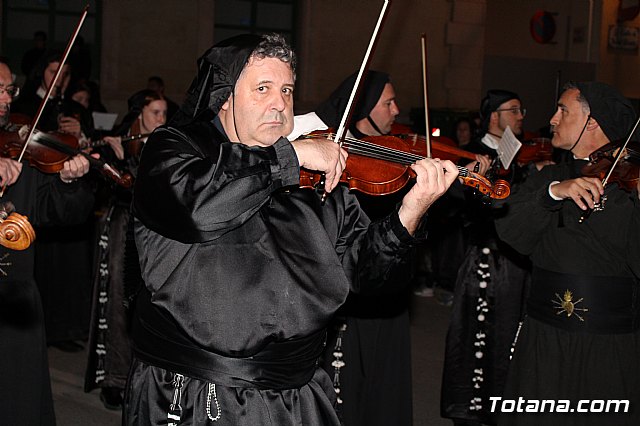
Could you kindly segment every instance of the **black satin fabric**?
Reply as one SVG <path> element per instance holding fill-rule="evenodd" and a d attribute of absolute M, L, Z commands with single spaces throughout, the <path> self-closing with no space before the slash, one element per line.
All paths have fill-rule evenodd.
<path fill-rule="evenodd" d="M 326 342 L 326 332 L 322 329 L 317 333 L 281 341 L 273 341 L 263 347 L 258 354 L 248 357 L 228 357 L 209 350 L 202 349 L 195 345 L 175 325 L 169 315 L 151 303 L 148 290 L 142 290 L 137 298 L 136 309 L 138 313 L 134 319 L 132 335 L 135 342 L 134 352 L 141 361 L 175 371 L 191 377 L 231 387 L 250 387 L 260 389 L 285 389 L 303 387 L 312 377 L 317 366 L 317 361 Z"/>
<path fill-rule="evenodd" d="M 22 252 L 0 247 L 0 343 L 0 401 L 1 425 L 55 425 L 55 420 L 48 365 L 43 311 L 40 295 L 34 279 L 34 244 Z M 81 181 L 66 185 L 60 181 L 57 175 L 45 175 L 24 163 L 21 175 L 16 183 L 7 187 L 1 202 L 12 201 L 18 213 L 27 216 L 31 225 L 61 225 L 65 223 L 78 223 L 88 216 L 93 199 L 91 194 Z"/>
<path fill-rule="evenodd" d="M 198 347 L 226 357 L 258 357 L 268 344 L 307 337 L 324 329 L 350 290 L 361 291 L 381 285 L 396 273 L 414 241 L 401 224 L 396 211 L 379 222 L 371 223 L 347 189 L 339 186 L 323 203 L 316 191 L 298 188 L 299 172 L 295 151 L 284 137 L 268 148 L 252 147 L 229 142 L 213 123 L 200 122 L 180 129 L 162 127 L 150 137 L 143 152 L 134 194 L 134 212 L 136 216 L 136 242 L 139 249 L 142 273 L 154 306 L 169 314 L 179 330 Z M 332 405 L 334 396 L 327 374 L 317 370 L 305 386 L 282 390 L 258 390 L 253 387 L 218 388 L 218 398 L 223 398 L 223 419 L 216 424 L 338 425 Z M 172 377 L 161 368 L 138 361 L 134 363 L 126 397 L 125 424 L 157 424 L 158 419 L 164 418 L 172 393 L 167 386 Z M 183 396 L 186 405 L 199 404 L 204 383 L 190 378 L 191 387 Z M 200 418 L 202 411 L 193 414 L 193 419 Z"/>
<path fill-rule="evenodd" d="M 205 425 L 228 426 L 256 426 L 263 425 L 286 426 L 328 426 L 340 424 L 332 405 L 335 396 L 329 377 L 322 370 L 317 370 L 310 382 L 301 388 L 282 390 L 261 390 L 253 388 L 215 386 L 216 404 L 213 394 L 207 404 L 210 386 L 208 382 L 186 377 L 182 389 L 180 426 Z M 172 372 L 145 364 L 136 359 L 130 376 L 131 388 L 136 390 L 126 395 L 126 404 L 123 425 L 167 425 L 167 412 L 174 392 Z M 217 412 L 216 407 L 220 407 L 220 418 L 214 422 L 207 415 L 208 410 L 215 419 Z"/>

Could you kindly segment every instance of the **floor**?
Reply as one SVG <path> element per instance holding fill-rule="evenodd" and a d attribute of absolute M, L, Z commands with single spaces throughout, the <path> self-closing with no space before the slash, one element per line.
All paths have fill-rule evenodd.
<path fill-rule="evenodd" d="M 413 388 L 414 426 L 452 426 L 451 420 L 442 419 L 439 414 L 440 387 L 444 352 L 444 341 L 450 313 L 450 308 L 439 305 L 433 297 L 420 297 L 414 296 L 412 300 L 411 313 Z M 49 348 L 49 357 L 55 408 L 59 426 L 118 426 L 121 421 L 121 412 L 105 409 L 99 398 L 99 390 L 95 390 L 90 393 L 83 392 L 83 381 L 86 358 L 86 352 L 66 353 L 54 348 Z"/>

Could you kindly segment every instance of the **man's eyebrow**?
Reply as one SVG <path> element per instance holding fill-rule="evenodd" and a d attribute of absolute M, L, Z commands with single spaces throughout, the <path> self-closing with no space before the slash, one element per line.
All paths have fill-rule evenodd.
<path fill-rule="evenodd" d="M 270 80 L 262 80 L 257 83 L 257 85 L 270 84 L 274 84 L 274 81 Z M 294 83 L 284 83 L 283 86 L 287 86 L 294 87 Z"/>

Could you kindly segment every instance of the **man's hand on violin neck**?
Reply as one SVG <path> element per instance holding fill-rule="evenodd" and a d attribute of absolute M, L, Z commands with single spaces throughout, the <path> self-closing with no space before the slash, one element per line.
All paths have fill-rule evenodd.
<path fill-rule="evenodd" d="M 68 183 L 85 175 L 89 171 L 90 165 L 89 160 L 80 154 L 75 156 L 64 162 L 63 167 L 59 172 L 60 178 L 63 182 Z M 97 154 L 92 154 L 93 158 L 98 158 Z"/>
<path fill-rule="evenodd" d="M 315 171 L 321 172 L 325 174 L 325 192 L 331 192 L 338 184 L 345 168 L 348 154 L 338 144 L 331 140 L 321 138 L 298 139 L 291 143 L 296 153 L 300 167 Z"/>
<path fill-rule="evenodd" d="M 9 158 L 0 158 L 0 186 L 5 187 L 11 185 L 15 183 L 19 177 L 22 169 L 22 163 Z"/>
<path fill-rule="evenodd" d="M 555 197 L 566 199 L 571 199 L 575 202 L 577 206 L 583 210 L 589 208 L 593 209 L 598 202 L 599 204 L 601 196 L 605 193 L 601 180 L 593 177 L 582 177 L 574 179 L 566 180 L 550 186 L 550 191 Z"/>
<path fill-rule="evenodd" d="M 484 155 L 476 154 L 476 161 L 473 161 L 466 165 L 466 168 L 471 171 L 479 174 L 485 176 L 491 165 L 491 160 L 488 155 Z M 478 166 L 478 171 L 475 170 L 477 164 Z"/>
<path fill-rule="evenodd" d="M 411 166 L 412 170 L 416 173 L 416 183 L 403 199 L 399 212 L 400 221 L 410 234 L 414 233 L 418 226 L 422 217 L 433 203 L 445 193 L 458 176 L 458 168 L 449 160 L 444 161 L 437 159 L 429 159 L 428 158 L 419 161 Z"/>

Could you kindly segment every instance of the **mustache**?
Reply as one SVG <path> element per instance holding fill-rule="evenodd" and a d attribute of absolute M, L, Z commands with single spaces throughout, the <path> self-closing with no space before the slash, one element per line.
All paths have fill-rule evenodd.
<path fill-rule="evenodd" d="M 276 121 L 277 122 L 286 123 L 287 119 L 285 114 L 279 112 L 275 112 L 272 116 L 265 117 L 265 118 L 264 122 L 272 122 Z"/>

